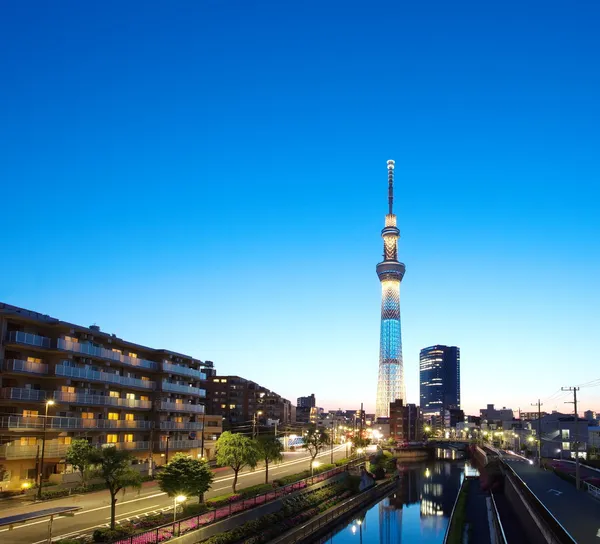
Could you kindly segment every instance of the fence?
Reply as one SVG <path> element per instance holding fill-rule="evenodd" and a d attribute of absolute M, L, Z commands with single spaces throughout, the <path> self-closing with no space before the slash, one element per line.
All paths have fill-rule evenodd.
<path fill-rule="evenodd" d="M 231 502 L 227 505 L 206 513 L 169 523 L 142 533 L 118 540 L 113 544 L 157 544 L 186 533 L 225 519 L 241 512 L 280 498 L 346 471 L 349 467 L 358 463 L 364 463 L 365 459 L 358 459 L 347 464 L 279 488 L 275 488 L 271 491 L 251 498 Z"/>
<path fill-rule="evenodd" d="M 600 488 L 586 482 L 585 484 L 587 492 L 595 498 L 600 500 Z"/>

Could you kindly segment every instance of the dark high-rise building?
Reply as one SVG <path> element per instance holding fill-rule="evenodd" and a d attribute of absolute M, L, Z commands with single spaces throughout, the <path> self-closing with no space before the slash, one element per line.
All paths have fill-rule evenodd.
<path fill-rule="evenodd" d="M 445 410 L 460 409 L 460 349 L 455 346 L 434 345 L 421 350 L 420 355 L 420 405 L 423 415 L 426 419 L 432 416 L 444 416 Z"/>
<path fill-rule="evenodd" d="M 297 407 L 302 408 L 312 408 L 316 407 L 316 399 L 314 393 L 309 396 L 303 397 L 298 397 L 297 400 Z"/>

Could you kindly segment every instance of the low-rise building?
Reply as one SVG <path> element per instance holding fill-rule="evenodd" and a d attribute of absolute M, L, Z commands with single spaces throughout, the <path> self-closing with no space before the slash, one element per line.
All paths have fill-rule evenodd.
<path fill-rule="evenodd" d="M 390 431 L 390 437 L 398 442 L 420 441 L 423 437 L 422 420 L 421 412 L 420 408 L 414 404 L 404 404 L 402 398 L 390 403 L 390 415 L 389 419 Z"/>

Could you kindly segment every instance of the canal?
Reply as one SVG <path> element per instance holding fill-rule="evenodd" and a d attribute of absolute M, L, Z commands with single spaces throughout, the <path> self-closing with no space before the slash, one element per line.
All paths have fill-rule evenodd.
<path fill-rule="evenodd" d="M 318 542 L 332 544 L 398 544 L 403 543 L 442 544 L 454 503 L 463 478 L 465 461 L 433 461 L 420 463 L 411 463 L 403 466 L 402 474 L 395 489 L 377 503 L 356 514 L 351 521 L 338 527 Z"/>

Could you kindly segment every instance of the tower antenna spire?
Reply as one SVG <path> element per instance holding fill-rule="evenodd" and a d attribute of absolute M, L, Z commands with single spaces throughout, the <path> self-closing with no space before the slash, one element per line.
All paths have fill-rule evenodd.
<path fill-rule="evenodd" d="M 388 191 L 389 211 L 389 215 L 393 214 L 393 188 L 394 174 L 394 170 L 395 160 L 387 160 L 388 176 Z"/>

